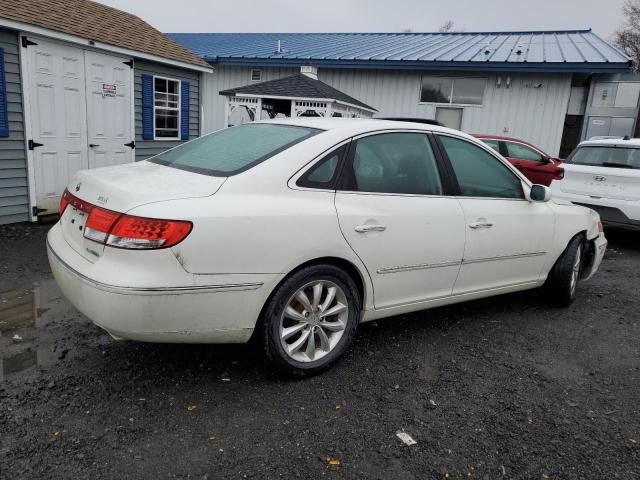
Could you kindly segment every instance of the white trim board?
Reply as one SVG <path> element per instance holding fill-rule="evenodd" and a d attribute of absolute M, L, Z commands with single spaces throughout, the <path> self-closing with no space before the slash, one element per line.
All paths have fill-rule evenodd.
<path fill-rule="evenodd" d="M 196 71 L 208 73 L 212 73 L 213 69 L 163 57 L 156 55 L 142 52 L 137 50 L 116 46 L 61 32 L 21 22 L 0 18 L 0 26 L 19 31 L 65 41 L 70 43 L 112 52 L 120 55 L 124 55 L 156 62 Z"/>

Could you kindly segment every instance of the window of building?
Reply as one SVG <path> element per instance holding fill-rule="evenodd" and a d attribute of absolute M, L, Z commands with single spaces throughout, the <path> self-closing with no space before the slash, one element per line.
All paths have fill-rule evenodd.
<path fill-rule="evenodd" d="M 344 169 L 345 175 L 343 189 L 349 191 L 421 195 L 441 195 L 443 191 L 436 160 L 426 135 L 415 133 L 388 133 L 368 136 L 357 140 L 354 156 Z"/>
<path fill-rule="evenodd" d="M 485 150 L 467 141 L 447 136 L 439 136 L 452 166 L 460 188 L 462 196 L 516 199 L 523 199 L 524 195 L 520 179 L 496 158 Z"/>
<path fill-rule="evenodd" d="M 156 139 L 171 140 L 176 140 L 180 138 L 180 81 L 161 77 L 154 77 L 154 135 Z"/>
<path fill-rule="evenodd" d="M 482 105 L 483 101 L 483 97 L 487 81 L 485 78 L 423 76 L 420 101 L 427 103 L 452 104 L 469 105 Z"/>
<path fill-rule="evenodd" d="M 258 69 L 251 69 L 250 79 L 253 81 L 258 82 L 262 80 L 262 70 Z"/>

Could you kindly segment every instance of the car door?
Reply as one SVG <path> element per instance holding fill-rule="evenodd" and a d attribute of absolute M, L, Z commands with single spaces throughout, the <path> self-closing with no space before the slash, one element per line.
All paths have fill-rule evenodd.
<path fill-rule="evenodd" d="M 346 240 L 365 265 L 372 279 L 374 303 L 376 309 L 393 307 L 451 295 L 462 257 L 465 237 L 464 215 L 460 204 L 456 198 L 445 195 L 445 186 L 429 135 L 424 132 L 393 131 L 365 135 L 354 139 L 341 172 L 335 202 L 341 230 Z"/>
<path fill-rule="evenodd" d="M 557 169 L 557 165 L 550 159 L 531 147 L 518 142 L 508 141 L 504 141 L 507 159 L 533 183 L 540 184 L 548 186 L 556 175 Z"/>
<path fill-rule="evenodd" d="M 452 293 L 459 294 L 537 282 L 541 279 L 543 265 L 545 265 L 548 247 L 552 241 L 555 226 L 554 213 L 546 203 L 531 202 L 526 199 L 522 180 L 499 158 L 493 154 L 489 148 L 483 148 L 463 138 L 442 134 L 438 136 L 445 160 L 449 162 L 459 187 L 458 198 L 464 212 L 466 227 L 466 241 L 461 268 Z"/>

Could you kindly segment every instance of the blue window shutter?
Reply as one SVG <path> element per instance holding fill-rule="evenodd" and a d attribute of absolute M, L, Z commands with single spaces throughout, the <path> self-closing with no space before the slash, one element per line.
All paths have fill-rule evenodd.
<path fill-rule="evenodd" d="M 5 74 L 4 49 L 0 47 L 0 137 L 8 137 L 9 133 L 8 112 L 7 99 L 6 78 Z"/>
<path fill-rule="evenodd" d="M 181 138 L 183 140 L 189 140 L 189 102 L 190 104 L 189 95 L 189 89 L 190 85 L 188 81 L 181 81 L 181 97 L 180 101 L 181 115 L 181 126 L 180 124 Z"/>
<path fill-rule="evenodd" d="M 141 75 L 142 87 L 142 122 L 143 126 L 142 131 L 142 137 L 146 140 L 154 140 L 154 101 L 153 103 L 154 92 L 153 75 L 143 74 Z"/>

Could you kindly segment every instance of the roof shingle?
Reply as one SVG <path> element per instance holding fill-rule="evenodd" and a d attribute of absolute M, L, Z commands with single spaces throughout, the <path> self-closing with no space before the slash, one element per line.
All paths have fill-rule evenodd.
<path fill-rule="evenodd" d="M 333 99 L 370 110 L 377 111 L 376 109 L 336 89 L 325 83 L 301 73 L 286 77 L 258 83 L 250 84 L 245 86 L 219 91 L 220 95 L 232 96 L 238 94 L 248 94 L 253 95 L 313 99 Z"/>
<path fill-rule="evenodd" d="M 86 0 L 0 0 L 0 18 L 11 20 L 83 37 L 94 41 L 138 51 L 169 59 L 203 67 L 211 67 L 207 63 L 135 15 L 104 5 Z"/>

